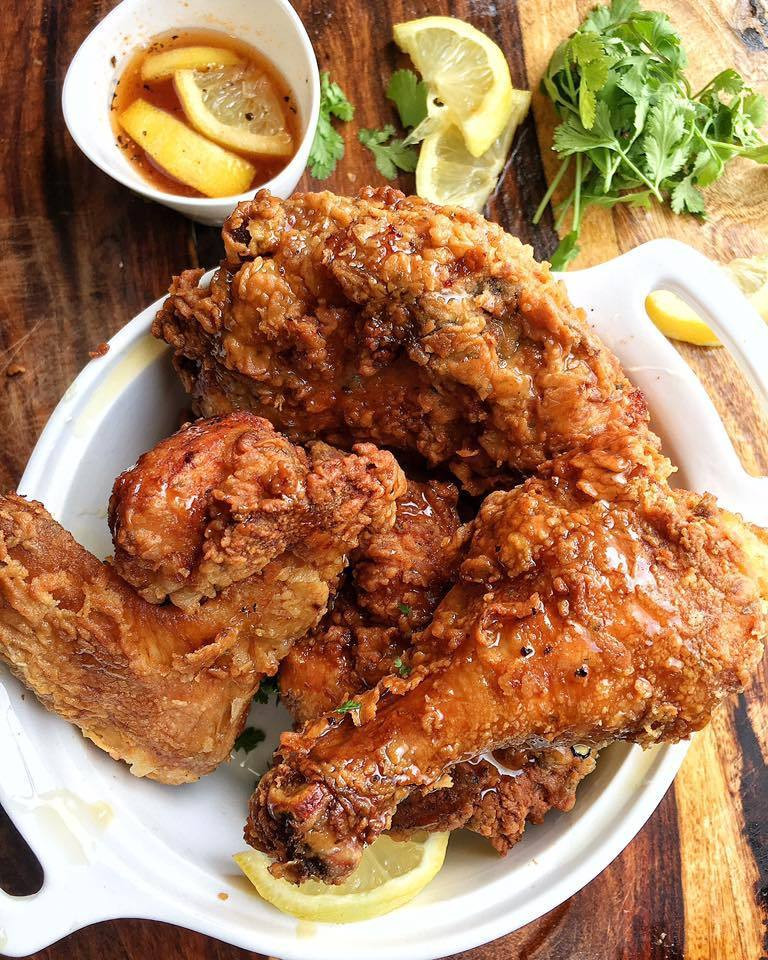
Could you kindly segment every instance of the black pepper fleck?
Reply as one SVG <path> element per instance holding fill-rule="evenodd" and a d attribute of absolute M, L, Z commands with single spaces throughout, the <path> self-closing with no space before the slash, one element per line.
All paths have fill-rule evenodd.
<path fill-rule="evenodd" d="M 552 646 L 548 643 L 543 649 L 543 655 L 547 656 L 547 655 L 551 654 L 552 650 Z"/>
<path fill-rule="evenodd" d="M 575 671 L 575 675 L 581 677 L 586 677 L 588 674 L 588 668 L 586 665 L 582 665 Z"/>
<path fill-rule="evenodd" d="M 522 657 L 528 658 L 534 655 L 535 651 L 533 647 L 526 645 L 521 648 L 520 652 Z"/>
<path fill-rule="evenodd" d="M 246 112 L 245 115 L 245 119 L 251 122 L 254 118 L 254 114 L 251 112 Z"/>

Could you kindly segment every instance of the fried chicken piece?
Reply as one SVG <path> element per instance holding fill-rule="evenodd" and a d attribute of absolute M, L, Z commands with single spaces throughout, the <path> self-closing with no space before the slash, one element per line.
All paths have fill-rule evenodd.
<path fill-rule="evenodd" d="M 644 399 L 623 374 L 615 358 L 589 329 L 583 311 L 572 306 L 561 283 L 518 240 L 476 214 L 457 207 L 440 207 L 389 188 L 365 188 L 356 199 L 326 193 L 300 194 L 283 201 L 264 191 L 237 207 L 222 229 L 227 257 L 207 290 L 197 287 L 202 271 L 189 271 L 176 278 L 152 332 L 173 346 L 178 373 L 204 416 L 246 408 L 261 413 L 293 439 L 320 438 L 343 445 L 361 439 L 420 454 L 429 465 L 448 464 L 469 490 L 479 492 L 519 471 L 530 471 L 551 456 L 581 446 L 612 422 L 642 429 L 648 419 Z"/>
<path fill-rule="evenodd" d="M 174 559 L 194 558 L 180 584 L 185 607 L 149 604 L 115 570 L 83 549 L 40 505 L 12 495 L 0 498 L 0 656 L 47 707 L 80 727 L 84 734 L 115 758 L 129 762 L 132 772 L 172 784 L 197 779 L 227 758 L 262 676 L 274 673 L 289 644 L 317 624 L 348 557 L 368 531 L 394 522 L 394 502 L 405 483 L 392 455 L 363 444 L 349 455 L 319 445 L 306 454 L 275 434 L 268 422 L 244 413 L 218 421 L 193 425 L 161 444 L 116 484 L 111 516 L 120 541 L 118 566 L 156 600 L 169 591 L 177 600 L 180 592 L 170 573 Z M 191 584 L 200 593 L 218 592 L 202 603 L 191 604 Z M 190 497 L 190 531 L 185 531 L 184 497 Z M 169 540 L 154 539 L 161 532 L 164 506 Z M 212 463 L 205 461 L 205 437 L 210 438 Z M 235 551 L 241 548 L 244 560 L 238 570 Z M 146 466 L 147 490 L 142 492 L 141 475 Z M 137 526 L 146 519 L 145 536 Z"/>
<path fill-rule="evenodd" d="M 356 446 L 352 457 L 322 443 L 309 444 L 308 454 L 275 431 L 269 422 L 245 411 L 190 424 L 143 455 L 135 466 L 117 478 L 110 501 L 109 520 L 115 546 L 115 569 L 148 600 L 159 603 L 168 598 L 185 609 L 262 570 L 269 561 L 290 548 L 297 556 L 310 558 L 318 544 L 306 535 L 308 530 L 328 531 L 340 528 L 347 510 L 367 536 L 379 530 L 383 536 L 394 520 L 394 499 L 405 487 L 405 482 L 391 455 L 383 454 L 370 444 Z M 388 509 L 358 519 L 359 501 L 350 500 L 349 477 L 365 490 L 367 471 L 378 471 L 370 489 L 381 481 L 387 483 Z"/>
<path fill-rule="evenodd" d="M 417 830 L 444 831 L 466 828 L 487 838 L 500 855 L 505 855 L 522 838 L 527 822 L 540 824 L 551 809 L 567 812 L 574 808 L 577 786 L 596 766 L 597 750 L 579 746 L 576 752 L 569 748 L 552 748 L 536 752 L 495 751 L 490 759 L 481 758 L 456 764 L 450 771 L 451 786 L 438 789 L 415 790 L 396 809 L 390 833 L 405 836 Z"/>
<path fill-rule="evenodd" d="M 468 528 L 461 526 L 456 508 L 456 490 L 450 484 L 408 482 L 408 492 L 397 501 L 396 522 L 391 529 L 372 535 L 350 558 L 346 584 L 321 623 L 293 646 L 279 668 L 280 698 L 299 724 L 315 719 L 368 690 L 389 674 L 408 675 L 413 632 L 428 625 L 440 600 L 458 578 L 459 566 L 465 552 Z M 583 757 L 569 750 L 550 750 L 539 753 L 512 754 L 458 764 L 451 770 L 451 786 L 425 793 L 416 790 L 398 808 L 392 827 L 394 833 L 406 835 L 416 830 L 444 831 L 465 827 L 486 837 L 500 854 L 505 854 L 522 836 L 527 820 L 539 824 L 549 809 L 570 810 L 574 805 L 578 783 L 595 767 L 595 751 Z"/>
<path fill-rule="evenodd" d="M 687 737 L 708 722 L 714 709 L 729 694 L 742 688 L 760 657 L 768 626 L 768 538 L 717 507 L 712 497 L 669 488 L 665 476 L 670 468 L 643 437 L 608 431 L 585 449 L 556 459 L 518 489 L 490 494 L 482 505 L 459 583 L 446 595 L 412 656 L 413 672 L 407 679 L 388 677 L 361 699 L 361 708 L 351 717 L 330 716 L 282 738 L 280 762 L 261 780 L 251 802 L 245 839 L 274 858 L 273 873 L 298 881 L 311 876 L 339 883 L 358 863 L 362 848 L 390 825 L 398 804 L 415 791 L 443 786 L 455 764 L 496 748 L 526 750 L 627 740 L 646 746 Z"/>
<path fill-rule="evenodd" d="M 346 582 L 328 613 L 316 628 L 295 644 L 281 665 L 279 678 L 281 698 L 298 722 L 313 719 L 335 708 L 353 695 L 375 685 L 383 676 L 397 671 L 396 660 L 406 661 L 412 633 L 428 625 L 439 601 L 456 580 L 468 529 L 462 526 L 456 507 L 458 492 L 452 484 L 436 481 L 420 482 L 409 480 L 405 494 L 397 500 L 394 526 L 369 533 L 362 545 L 351 555 Z"/>

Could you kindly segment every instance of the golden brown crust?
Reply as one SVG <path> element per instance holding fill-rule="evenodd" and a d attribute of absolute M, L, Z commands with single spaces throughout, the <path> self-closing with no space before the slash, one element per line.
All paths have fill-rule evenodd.
<path fill-rule="evenodd" d="M 435 481 L 421 482 L 409 480 L 404 494 L 397 500 L 395 522 L 391 528 L 372 531 L 351 557 L 345 583 L 323 620 L 294 646 L 279 668 L 280 696 L 298 723 L 319 717 L 360 692 L 375 685 L 386 674 L 406 671 L 412 632 L 429 624 L 437 604 L 457 578 L 468 532 L 461 524 L 456 508 L 457 490 L 452 484 Z"/>
<path fill-rule="evenodd" d="M 716 508 L 711 497 L 671 490 L 664 480 L 668 465 L 636 438 L 616 436 L 605 451 L 597 446 L 556 459 L 518 489 L 490 494 L 483 503 L 460 581 L 441 603 L 430 626 L 417 639 L 409 679 L 388 678 L 360 699 L 361 707 L 351 718 L 327 718 L 283 738 L 281 762 L 263 778 L 252 800 L 246 839 L 278 860 L 274 871 L 297 881 L 311 874 L 338 883 L 358 860 L 362 846 L 389 826 L 397 805 L 413 792 L 440 786 L 454 764 L 500 746 L 522 750 L 625 738 L 645 745 L 682 738 L 702 727 L 725 696 L 742 687 L 761 654 L 767 626 L 764 596 L 745 543 L 748 529 Z"/>
<path fill-rule="evenodd" d="M 431 466 L 448 462 L 467 488 L 478 491 L 519 470 L 530 470 L 554 454 L 578 447 L 612 423 L 640 429 L 648 421 L 643 397 L 625 378 L 615 358 L 590 331 L 582 311 L 571 306 L 564 289 L 519 241 L 477 215 L 460 208 L 438 207 L 388 188 L 363 190 L 356 199 L 326 193 L 302 194 L 283 202 L 263 191 L 236 209 L 222 230 L 228 257 L 207 291 L 198 289 L 198 271 L 177 277 L 152 330 L 174 347 L 177 369 L 201 412 L 207 415 L 253 408 L 295 439 L 319 437 L 344 445 L 360 438 L 421 454 Z"/>
<path fill-rule="evenodd" d="M 181 607 L 192 607 L 202 599 L 213 597 L 228 585 L 258 574 L 270 561 L 289 550 L 300 556 L 311 557 L 329 529 L 336 529 L 343 541 L 346 517 L 357 527 L 359 501 L 350 496 L 350 487 L 376 495 L 388 473 L 390 510 L 371 518 L 371 529 L 392 526 L 395 499 L 405 484 L 391 457 L 366 444 L 357 445 L 350 456 L 320 443 L 310 445 L 308 453 L 275 431 L 267 420 L 242 412 L 189 424 L 142 456 L 135 466 L 116 479 L 110 501 L 109 518 L 115 546 L 114 566 L 148 601 L 161 602 L 168 598 Z"/>
<path fill-rule="evenodd" d="M 292 642 L 317 623 L 350 553 L 369 529 L 383 528 L 394 521 L 394 502 L 405 481 L 392 456 L 364 445 L 350 455 L 321 446 L 308 458 L 275 435 L 270 426 L 248 414 L 250 432 L 243 433 L 243 418 L 199 425 L 163 442 L 159 456 L 144 459 L 150 488 L 162 489 L 162 471 L 168 467 L 168 484 L 176 483 L 178 461 L 162 456 L 192 440 L 204 446 L 207 429 L 216 445 L 227 428 L 241 437 L 271 437 L 260 455 L 272 457 L 272 477 L 301 474 L 301 496 L 294 497 L 281 517 L 288 522 L 293 511 L 299 517 L 295 529 L 286 521 L 278 538 L 267 527 L 262 542 L 257 532 L 247 555 L 261 558 L 245 576 L 228 576 L 211 600 L 185 608 L 152 605 L 140 596 L 113 569 L 84 550 L 39 505 L 15 496 L 0 497 L 0 656 L 45 705 L 80 727 L 84 734 L 116 758 L 127 760 L 134 772 L 173 784 L 198 778 L 227 757 L 262 676 L 273 673 Z M 123 549 L 139 545 L 130 570 L 141 572 L 143 540 L 124 536 Z M 139 516 L 152 517 L 157 504 L 150 498 L 132 497 Z M 251 507 L 258 522 L 263 516 L 262 489 L 251 484 Z M 118 489 L 115 507 L 124 535 L 131 520 L 119 503 L 130 491 Z M 142 585 L 151 584 L 155 556 L 141 574 Z M 170 527 L 181 527 L 183 514 L 168 517 Z M 141 462 L 131 473 L 134 489 L 143 468 Z M 238 522 L 247 525 L 247 511 L 238 514 Z M 246 451 L 242 456 L 246 468 L 253 465 Z M 167 541 L 175 549 L 181 540 Z"/>
<path fill-rule="evenodd" d="M 583 779 L 595 769 L 597 750 L 582 748 L 583 757 L 569 749 L 552 748 L 544 751 L 520 754 L 514 751 L 496 751 L 492 760 L 480 758 L 457 764 L 450 771 L 451 785 L 437 790 L 414 791 L 396 809 L 390 833 L 406 836 L 417 830 L 444 831 L 465 828 L 486 837 L 500 855 L 505 855 L 522 837 L 527 823 L 540 824 L 551 809 L 568 812 L 575 805 L 577 787 Z"/>

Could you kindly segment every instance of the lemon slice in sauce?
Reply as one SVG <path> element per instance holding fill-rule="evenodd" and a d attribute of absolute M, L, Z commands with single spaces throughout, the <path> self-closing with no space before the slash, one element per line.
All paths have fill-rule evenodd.
<path fill-rule="evenodd" d="M 293 151 L 293 140 L 287 128 L 282 106 L 270 80 L 259 68 L 253 65 L 238 64 L 204 70 L 179 70 L 174 73 L 174 86 L 188 121 L 198 132 L 224 147 L 249 155 L 290 156 Z"/>

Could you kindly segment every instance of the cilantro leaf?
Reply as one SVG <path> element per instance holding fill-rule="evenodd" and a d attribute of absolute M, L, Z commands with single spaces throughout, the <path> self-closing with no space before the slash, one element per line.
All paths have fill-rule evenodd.
<path fill-rule="evenodd" d="M 393 73 L 386 90 L 386 96 L 395 103 L 402 124 L 404 128 L 415 127 L 427 116 L 427 102 L 428 86 L 410 69 L 400 69 Z"/>
<path fill-rule="evenodd" d="M 412 671 L 410 666 L 409 666 L 403 662 L 402 658 L 398 656 L 394 661 L 393 664 L 397 672 L 401 677 L 406 678 L 409 676 Z"/>
<path fill-rule="evenodd" d="M 387 125 L 380 130 L 361 129 L 358 134 L 359 141 L 373 153 L 377 169 L 386 179 L 395 179 L 398 174 L 398 169 L 408 172 L 414 171 L 418 161 L 418 150 L 412 146 L 405 146 L 403 140 L 394 137 L 395 129 L 392 125 Z"/>
<path fill-rule="evenodd" d="M 576 231 L 572 231 L 561 239 L 558 246 L 550 260 L 552 269 L 556 271 L 562 271 L 566 269 L 568 264 L 578 255 L 580 249 L 577 243 L 578 235 Z"/>
<path fill-rule="evenodd" d="M 276 698 L 276 702 L 279 702 L 279 689 L 276 677 L 266 677 L 261 680 L 258 690 L 254 696 L 254 702 L 264 704 L 268 703 L 271 695 L 274 694 Z"/>
<path fill-rule="evenodd" d="M 554 136 L 554 149 L 563 156 L 602 147 L 611 147 L 617 142 L 611 126 L 608 108 L 604 103 L 600 103 L 597 107 L 591 129 L 586 129 L 580 118 L 571 115 L 556 128 Z"/>
<path fill-rule="evenodd" d="M 354 115 L 354 107 L 347 99 L 341 87 L 336 83 L 331 81 L 328 72 L 322 72 L 321 77 L 320 111 L 315 135 L 308 159 L 308 165 L 311 175 L 317 179 L 326 179 L 333 171 L 344 153 L 344 139 L 333 126 L 331 120 L 332 116 L 344 121 L 350 121 Z"/>
<path fill-rule="evenodd" d="M 341 87 L 335 82 L 331 81 L 328 72 L 322 72 L 321 77 L 321 110 L 325 110 L 327 114 L 332 115 L 343 121 L 350 121 L 354 116 L 354 107 L 348 100 Z"/>
<path fill-rule="evenodd" d="M 400 602 L 397 606 L 400 613 L 406 616 L 410 615 L 412 611 L 412 607 L 410 605 Z"/>
<path fill-rule="evenodd" d="M 260 729 L 248 725 L 235 740 L 234 747 L 235 751 L 243 751 L 247 753 L 253 750 L 259 744 L 265 740 L 265 733 Z"/>
<path fill-rule="evenodd" d="M 705 210 L 705 202 L 702 192 L 692 183 L 692 177 L 688 176 L 683 180 L 675 184 L 671 192 L 671 207 L 674 213 L 679 214 L 685 211 L 692 214 L 703 214 Z"/>
<path fill-rule="evenodd" d="M 685 131 L 685 117 L 671 100 L 665 99 L 654 105 L 649 112 L 645 128 L 646 132 L 643 141 L 646 168 L 655 186 L 681 169 L 687 158 L 687 148 L 679 143 Z"/>
<path fill-rule="evenodd" d="M 336 708 L 334 712 L 340 714 L 344 714 L 355 711 L 360 709 L 361 705 L 360 701 L 348 700 Z"/>

